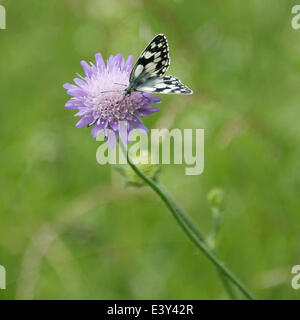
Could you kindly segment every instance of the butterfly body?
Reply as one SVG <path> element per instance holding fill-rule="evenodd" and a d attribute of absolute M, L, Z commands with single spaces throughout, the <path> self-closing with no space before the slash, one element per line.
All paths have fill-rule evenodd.
<path fill-rule="evenodd" d="M 142 53 L 140 57 L 134 66 L 131 72 L 128 86 L 125 90 L 126 94 L 129 94 L 134 91 L 138 91 L 151 93 L 174 94 L 191 94 L 194 92 L 180 82 L 178 78 L 171 76 L 164 76 L 164 75 L 168 68 L 170 63 L 168 43 L 166 38 L 163 34 L 159 34 L 153 39 Z"/>

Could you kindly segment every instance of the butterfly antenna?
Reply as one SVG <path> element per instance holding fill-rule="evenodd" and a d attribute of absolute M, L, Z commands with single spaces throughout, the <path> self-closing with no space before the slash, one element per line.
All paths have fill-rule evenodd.
<path fill-rule="evenodd" d="M 127 87 L 128 85 L 121 83 L 113 83 L 116 84 L 121 85 Z"/>
<path fill-rule="evenodd" d="M 116 92 L 120 92 L 123 90 L 111 90 L 109 91 L 102 91 L 99 93 L 103 93 Z"/>

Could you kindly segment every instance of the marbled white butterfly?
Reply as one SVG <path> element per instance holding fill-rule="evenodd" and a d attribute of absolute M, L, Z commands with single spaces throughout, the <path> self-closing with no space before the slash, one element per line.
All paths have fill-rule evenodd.
<path fill-rule="evenodd" d="M 168 43 L 166 37 L 162 34 L 158 34 L 149 44 L 143 52 L 131 71 L 129 80 L 129 84 L 125 91 L 128 94 L 134 91 L 138 91 L 151 93 L 174 94 L 191 94 L 194 92 L 183 84 L 182 84 L 178 78 L 171 76 L 164 76 L 164 75 L 168 68 L 170 63 Z"/>

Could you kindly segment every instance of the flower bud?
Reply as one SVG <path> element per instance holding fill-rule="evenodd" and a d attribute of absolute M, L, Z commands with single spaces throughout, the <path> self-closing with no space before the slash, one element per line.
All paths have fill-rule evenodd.
<path fill-rule="evenodd" d="M 148 177 L 156 181 L 160 168 L 161 167 L 157 164 L 151 164 L 151 159 L 150 154 L 146 151 L 141 151 L 141 153 L 139 157 L 131 157 L 131 160 L 135 165 L 137 167 Z M 130 166 L 131 165 L 127 164 L 124 173 L 128 183 L 140 186 L 144 185 L 145 183 L 134 171 Z"/>
<path fill-rule="evenodd" d="M 212 207 L 223 207 L 225 200 L 225 194 L 224 190 L 217 188 L 213 188 L 213 189 L 209 191 L 207 197 L 208 201 Z"/>

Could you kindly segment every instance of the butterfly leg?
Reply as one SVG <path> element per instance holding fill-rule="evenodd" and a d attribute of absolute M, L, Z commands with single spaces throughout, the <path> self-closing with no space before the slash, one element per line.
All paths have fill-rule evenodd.
<path fill-rule="evenodd" d="M 90 127 L 94 125 L 99 119 L 100 118 L 96 118 L 94 121 L 87 125 L 87 127 Z"/>

